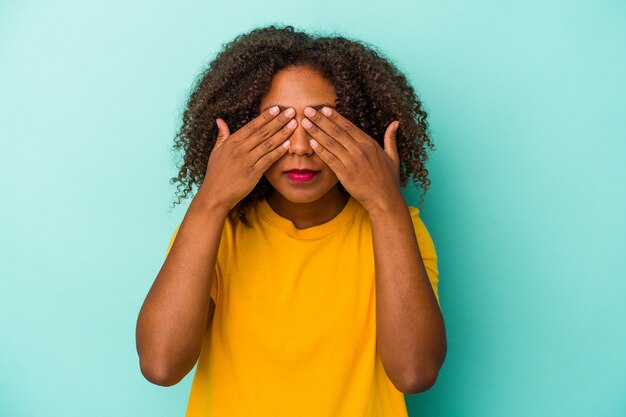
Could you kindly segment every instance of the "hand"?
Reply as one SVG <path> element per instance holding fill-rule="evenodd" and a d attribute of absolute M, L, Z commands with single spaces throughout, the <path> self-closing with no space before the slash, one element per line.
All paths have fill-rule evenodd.
<path fill-rule="evenodd" d="M 390 199 L 401 196 L 399 180 L 400 172 L 400 161 L 397 150 L 396 141 L 397 128 L 399 121 L 390 123 L 384 135 L 384 151 L 375 140 L 335 110 L 325 107 L 319 112 L 307 106 L 304 113 L 309 117 L 302 120 L 302 125 L 313 138 L 310 142 L 313 149 L 329 166 L 334 172 L 346 190 L 367 209 L 379 206 Z M 307 127 L 307 119 L 312 123 Z"/>
<path fill-rule="evenodd" d="M 210 154 L 204 180 L 198 193 L 204 196 L 208 196 L 231 210 L 237 203 L 252 191 L 267 169 L 287 152 L 289 145 L 288 137 L 292 134 L 297 123 L 295 120 L 291 121 L 295 114 L 291 107 L 279 115 L 278 107 L 274 106 L 276 111 L 272 113 L 273 107 L 267 110 L 248 123 L 231 135 L 228 126 L 224 120 L 220 118 L 216 119 L 219 131 L 216 143 Z"/>

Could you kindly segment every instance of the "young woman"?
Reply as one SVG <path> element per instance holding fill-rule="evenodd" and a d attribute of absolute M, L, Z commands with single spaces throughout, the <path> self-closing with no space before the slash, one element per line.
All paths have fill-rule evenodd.
<path fill-rule="evenodd" d="M 437 257 L 433 243 L 416 207 L 407 207 L 400 190 L 410 174 L 426 191 L 429 185 L 426 148 L 433 147 L 427 134 L 426 112 L 402 73 L 370 47 L 344 37 L 317 37 L 287 27 L 268 26 L 240 36 L 225 46 L 201 77 L 190 97 L 175 147 L 184 151 L 184 162 L 176 179 L 186 185 L 185 196 L 194 184 L 199 187 L 180 225 L 174 231 L 162 266 L 142 306 L 137 323 L 137 346 L 142 374 L 153 383 L 166 386 L 178 383 L 198 362 L 187 407 L 187 416 L 316 416 L 407 416 L 403 393 L 417 393 L 432 387 L 446 355 L 445 327 L 439 306 Z"/>

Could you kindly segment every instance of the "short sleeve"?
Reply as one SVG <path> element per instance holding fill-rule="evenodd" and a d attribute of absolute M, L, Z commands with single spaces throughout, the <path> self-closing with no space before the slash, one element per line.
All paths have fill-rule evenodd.
<path fill-rule="evenodd" d="M 171 237 L 166 251 L 166 257 L 168 256 L 172 246 L 180 228 L 180 223 L 176 228 Z"/>
<path fill-rule="evenodd" d="M 417 241 L 427 274 L 437 301 L 440 303 L 438 292 L 438 271 L 437 256 L 434 244 L 430 235 L 425 225 L 419 216 L 419 209 L 415 207 L 409 206 L 409 209 L 415 232 Z"/>
<path fill-rule="evenodd" d="M 210 296 L 216 304 L 217 300 L 217 266 L 216 264 L 214 276 L 212 278 L 211 288 L 210 292 Z M 176 228 L 171 237 L 166 251 L 166 257 L 168 256 L 180 228 L 181 224 L 179 224 Z"/>

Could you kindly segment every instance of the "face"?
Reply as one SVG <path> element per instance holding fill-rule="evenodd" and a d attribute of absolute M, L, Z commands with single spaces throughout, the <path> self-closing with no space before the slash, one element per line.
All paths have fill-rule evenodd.
<path fill-rule="evenodd" d="M 265 171 L 264 175 L 277 192 L 284 198 L 294 203 L 306 203 L 315 201 L 330 192 L 338 194 L 338 179 L 332 170 L 312 149 L 309 142 L 312 138 L 301 124 L 304 114 L 305 107 L 309 106 L 319 110 L 325 105 L 335 108 L 336 102 L 336 94 L 334 86 L 316 70 L 308 66 L 291 66 L 281 70 L 274 75 L 270 88 L 262 98 L 259 111 L 263 111 L 273 105 L 278 105 L 282 112 L 289 107 L 293 107 L 296 113 L 293 119 L 298 123 L 290 137 L 291 144 L 286 154 L 279 159 Z M 296 182 L 289 178 L 285 172 L 292 169 L 310 169 L 318 172 L 312 179 L 305 182 Z"/>

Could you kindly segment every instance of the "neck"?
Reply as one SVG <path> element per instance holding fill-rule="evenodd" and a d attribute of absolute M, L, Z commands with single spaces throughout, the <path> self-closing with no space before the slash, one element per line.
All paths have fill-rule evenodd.
<path fill-rule="evenodd" d="M 349 200 L 350 196 L 340 190 L 336 185 L 320 198 L 311 202 L 301 203 L 293 202 L 287 199 L 275 190 L 272 190 L 266 199 L 271 208 L 282 217 L 290 220 L 297 229 L 304 229 L 326 223 L 336 217 L 343 209 Z"/>

